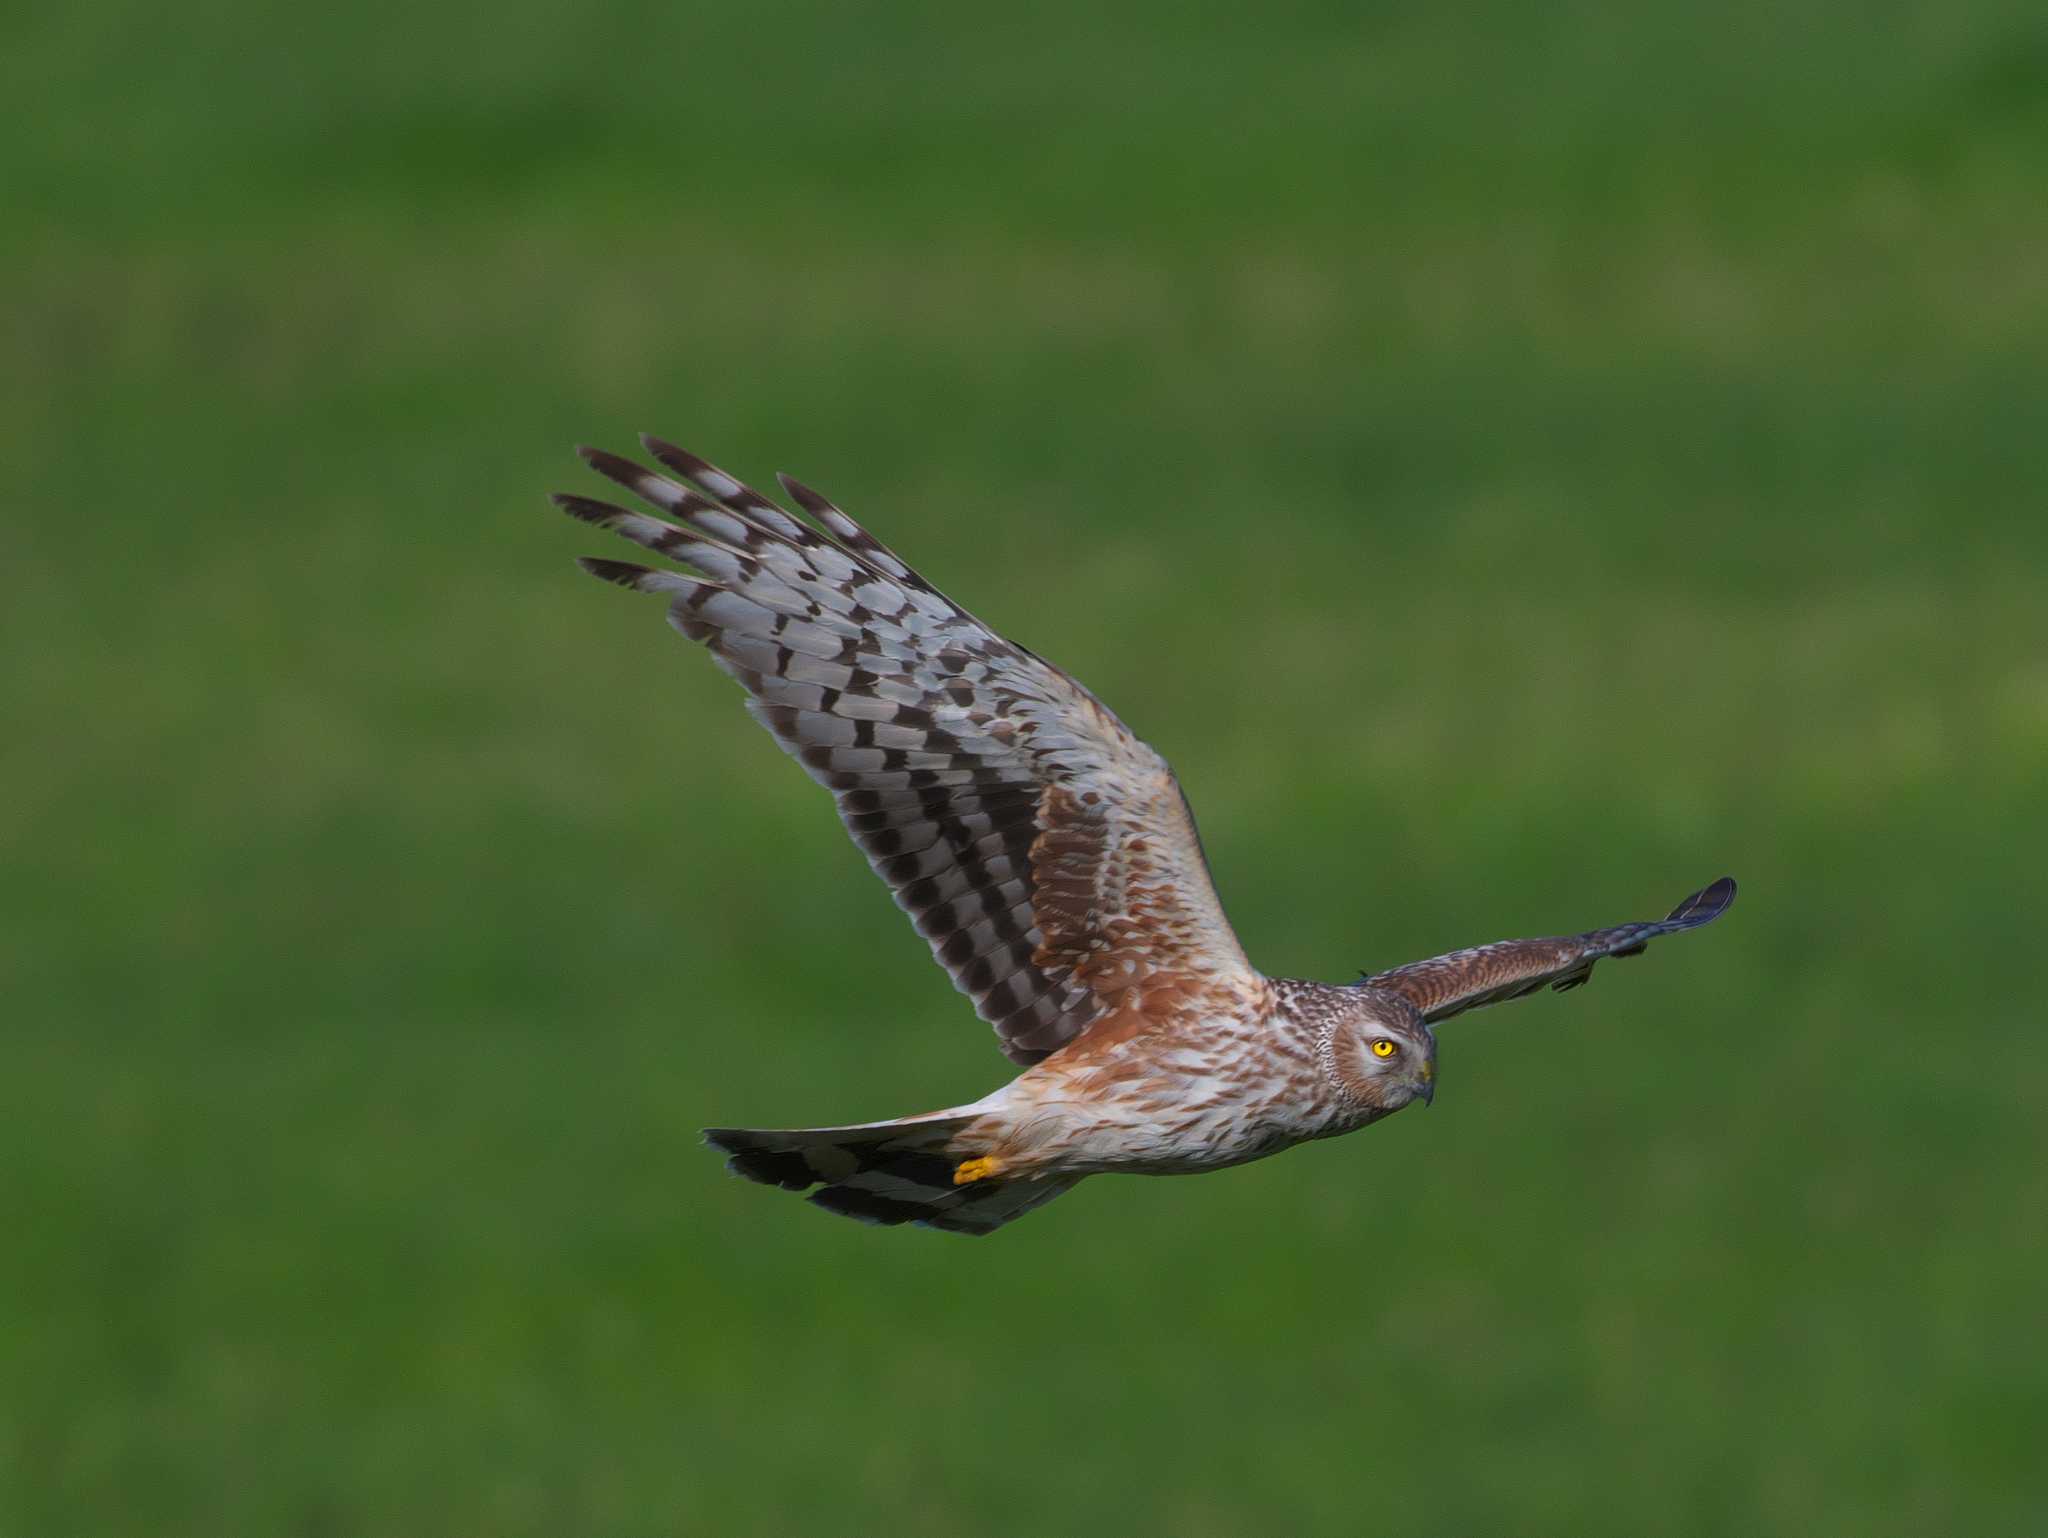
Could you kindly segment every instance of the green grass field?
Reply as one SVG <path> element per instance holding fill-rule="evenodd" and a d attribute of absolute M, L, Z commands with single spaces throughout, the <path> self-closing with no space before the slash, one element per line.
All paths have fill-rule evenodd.
<path fill-rule="evenodd" d="M 2048 836 L 2048 200 L 2048 29 L 2028 4 L 1121 7 L 581 6 L 153 7 L 122 1 L 20 19 L 7 46 L 0 439 L 9 473 L 0 698 L 0 1535 L 44 1535 L 2038 1534 L 2048 1523 L 2048 1069 L 2039 859 Z M 1007 1068 L 805 782 L 651 605 L 584 580 L 569 557 L 628 552 L 548 511 L 544 492 L 598 487 L 567 450 L 646 427 L 759 479 L 783 467 L 828 490 L 972 609 L 1081 676 L 1176 762 L 1246 948 L 1270 971 L 1335 979 L 1470 942 L 1647 917 L 1727 869 L 1745 889 L 1726 921 L 1553 996 L 1453 1022 L 1435 1110 L 1202 1181 L 1102 1181 L 989 1241 L 855 1227 L 724 1175 L 694 1129 L 888 1116 L 982 1094 Z"/>

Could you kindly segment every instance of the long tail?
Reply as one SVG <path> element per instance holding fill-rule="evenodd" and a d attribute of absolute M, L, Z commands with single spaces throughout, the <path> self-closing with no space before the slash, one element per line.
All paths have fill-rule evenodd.
<path fill-rule="evenodd" d="M 901 1120 L 841 1127 L 776 1130 L 715 1128 L 703 1132 L 708 1144 L 729 1155 L 727 1168 L 751 1180 L 800 1192 L 817 1185 L 807 1199 L 825 1210 L 874 1224 L 895 1225 L 910 1222 L 955 1233 L 985 1235 L 1070 1189 L 1080 1177 L 1013 1179 L 991 1178 L 955 1183 L 961 1159 L 947 1150 L 951 1138 L 975 1119 L 974 1114 L 943 1113 Z"/>

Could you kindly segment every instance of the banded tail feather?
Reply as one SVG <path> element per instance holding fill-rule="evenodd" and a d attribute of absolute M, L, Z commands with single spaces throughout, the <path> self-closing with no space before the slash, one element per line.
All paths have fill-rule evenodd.
<path fill-rule="evenodd" d="M 704 1130 L 705 1142 L 728 1155 L 727 1169 L 750 1180 L 802 1193 L 821 1209 L 884 1227 L 910 1223 L 945 1231 L 985 1235 L 1070 1189 L 1080 1177 L 1006 1180 L 999 1177 L 955 1183 L 962 1156 L 949 1150 L 952 1138 L 976 1119 L 976 1113 L 942 1112 L 895 1121 L 838 1127 L 781 1130 L 718 1128 Z"/>

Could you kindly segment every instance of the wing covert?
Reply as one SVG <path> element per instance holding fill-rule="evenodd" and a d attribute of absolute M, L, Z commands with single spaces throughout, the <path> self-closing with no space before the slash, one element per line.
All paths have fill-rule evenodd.
<path fill-rule="evenodd" d="M 695 569 L 692 577 L 619 562 L 585 561 L 596 576 L 669 599 L 669 621 L 745 687 L 750 711 L 835 799 L 844 825 L 960 990 L 970 996 L 1012 1060 L 1029 1065 L 1071 1041 L 1105 1013 L 1138 1005 L 1154 986 L 1243 985 L 1254 975 L 1221 910 L 1184 797 L 1168 765 L 1074 679 L 974 620 L 825 498 L 785 476 L 781 483 L 808 523 L 704 461 L 651 437 L 641 441 L 675 479 L 597 450 L 580 450 L 593 467 L 663 512 L 660 519 L 587 498 L 557 495 L 562 510 Z"/>

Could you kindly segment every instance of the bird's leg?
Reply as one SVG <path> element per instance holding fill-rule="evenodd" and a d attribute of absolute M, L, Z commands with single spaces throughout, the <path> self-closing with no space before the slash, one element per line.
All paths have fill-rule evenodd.
<path fill-rule="evenodd" d="M 952 1176 L 954 1185 L 964 1185 L 993 1177 L 1001 1171 L 1003 1165 L 1001 1160 L 991 1155 L 964 1160 L 956 1168 Z"/>

